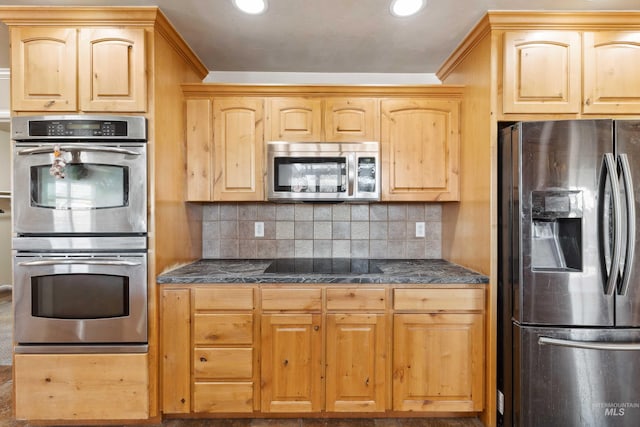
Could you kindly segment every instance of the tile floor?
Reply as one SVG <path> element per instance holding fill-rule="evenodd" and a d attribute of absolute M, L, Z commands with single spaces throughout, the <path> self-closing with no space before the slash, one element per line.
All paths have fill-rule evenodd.
<path fill-rule="evenodd" d="M 482 423 L 474 418 L 434 418 L 380 419 L 365 418 L 359 419 L 294 419 L 242 419 L 238 420 L 226 419 L 166 419 L 160 424 L 152 424 L 148 427 L 483 427 Z M 11 292 L 0 292 L 0 427 L 32 427 L 30 423 L 14 420 L 12 416 L 12 402 L 11 353 Z M 127 427 L 121 425 L 110 427 Z M 142 427 L 138 423 L 137 427 Z"/>

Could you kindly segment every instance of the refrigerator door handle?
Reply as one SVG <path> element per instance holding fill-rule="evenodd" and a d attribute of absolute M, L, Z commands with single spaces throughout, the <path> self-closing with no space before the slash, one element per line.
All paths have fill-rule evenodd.
<path fill-rule="evenodd" d="M 540 336 L 538 339 L 538 345 L 550 345 L 582 349 L 616 351 L 636 351 L 640 350 L 640 343 L 627 343 L 605 342 L 596 342 L 578 341 L 562 339 Z"/>
<path fill-rule="evenodd" d="M 613 295 L 619 275 L 620 262 L 621 258 L 621 240 L 622 240 L 620 203 L 620 192 L 615 159 L 612 153 L 605 153 L 603 159 L 599 182 L 599 215 L 600 231 L 603 253 L 608 254 L 608 249 L 604 235 L 609 232 L 609 227 L 604 222 L 605 201 L 604 199 L 606 183 L 609 182 L 611 186 L 611 193 L 613 205 L 613 236 L 609 236 L 613 241 L 612 255 L 610 261 L 610 267 L 607 276 L 604 290 L 606 295 Z M 603 269 L 606 271 L 606 256 L 602 256 L 605 260 Z"/>
<path fill-rule="evenodd" d="M 634 188 L 629 162 L 627 154 L 622 153 L 618 157 L 618 164 L 622 173 L 626 207 L 626 213 L 627 235 L 625 257 L 622 279 L 617 291 L 619 295 L 626 295 L 631 279 L 631 275 L 633 267 L 633 262 L 635 254 L 636 232 L 636 216 L 635 211 Z"/>

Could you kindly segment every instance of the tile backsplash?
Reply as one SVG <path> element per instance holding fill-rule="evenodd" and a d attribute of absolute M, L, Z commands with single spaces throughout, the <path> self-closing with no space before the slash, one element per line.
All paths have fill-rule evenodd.
<path fill-rule="evenodd" d="M 430 203 L 321 204 L 241 203 L 218 203 L 203 205 L 203 258 L 300 258 L 315 257 L 338 258 L 387 258 L 436 259 L 441 258 L 441 205 Z M 416 237 L 416 223 L 424 223 L 424 237 Z M 256 228 L 262 228 L 264 237 L 255 237 Z"/>

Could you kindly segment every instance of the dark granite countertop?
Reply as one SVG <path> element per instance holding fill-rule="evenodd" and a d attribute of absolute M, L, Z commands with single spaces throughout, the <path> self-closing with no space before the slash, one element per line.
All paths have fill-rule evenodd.
<path fill-rule="evenodd" d="M 330 271 L 310 272 L 292 271 L 281 273 L 270 273 L 264 272 L 274 260 L 266 259 L 245 260 L 229 259 L 203 259 L 196 262 L 166 272 L 157 277 L 157 282 L 161 284 L 232 283 L 311 283 L 369 284 L 374 283 L 399 284 L 481 284 L 488 283 L 488 277 L 447 261 L 438 259 L 414 260 L 399 260 L 387 259 L 365 260 L 379 272 L 363 273 L 358 271 L 337 273 Z"/>

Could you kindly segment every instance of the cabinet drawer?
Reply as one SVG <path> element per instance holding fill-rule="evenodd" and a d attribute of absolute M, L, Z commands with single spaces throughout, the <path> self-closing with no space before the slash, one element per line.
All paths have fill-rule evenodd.
<path fill-rule="evenodd" d="M 253 412 L 253 382 L 196 382 L 194 385 L 194 391 L 193 408 L 194 412 Z"/>
<path fill-rule="evenodd" d="M 385 289 L 371 289 L 349 288 L 337 288 L 335 289 L 327 289 L 326 293 L 327 303 L 327 310 L 384 310 L 386 305 Z"/>
<path fill-rule="evenodd" d="M 253 288 L 194 288 L 194 304 L 195 310 L 224 310 L 241 309 L 252 310 L 254 306 Z"/>
<path fill-rule="evenodd" d="M 195 348 L 193 356 L 194 377 L 202 379 L 239 379 L 250 380 L 253 375 L 253 352 L 251 348 Z"/>
<path fill-rule="evenodd" d="M 484 310 L 484 290 L 475 288 L 471 289 L 450 289 L 445 288 L 441 289 L 394 289 L 394 309 L 399 310 L 420 310 L 424 311 L 461 310 L 470 310 L 479 311 Z"/>
<path fill-rule="evenodd" d="M 253 314 L 202 314 L 196 313 L 194 316 L 194 321 L 193 340 L 195 344 L 245 344 L 249 345 L 253 343 Z"/>
<path fill-rule="evenodd" d="M 262 310 L 320 310 L 322 305 L 321 293 L 321 289 L 317 288 L 299 288 L 289 289 L 280 288 L 276 289 L 262 289 Z"/>

